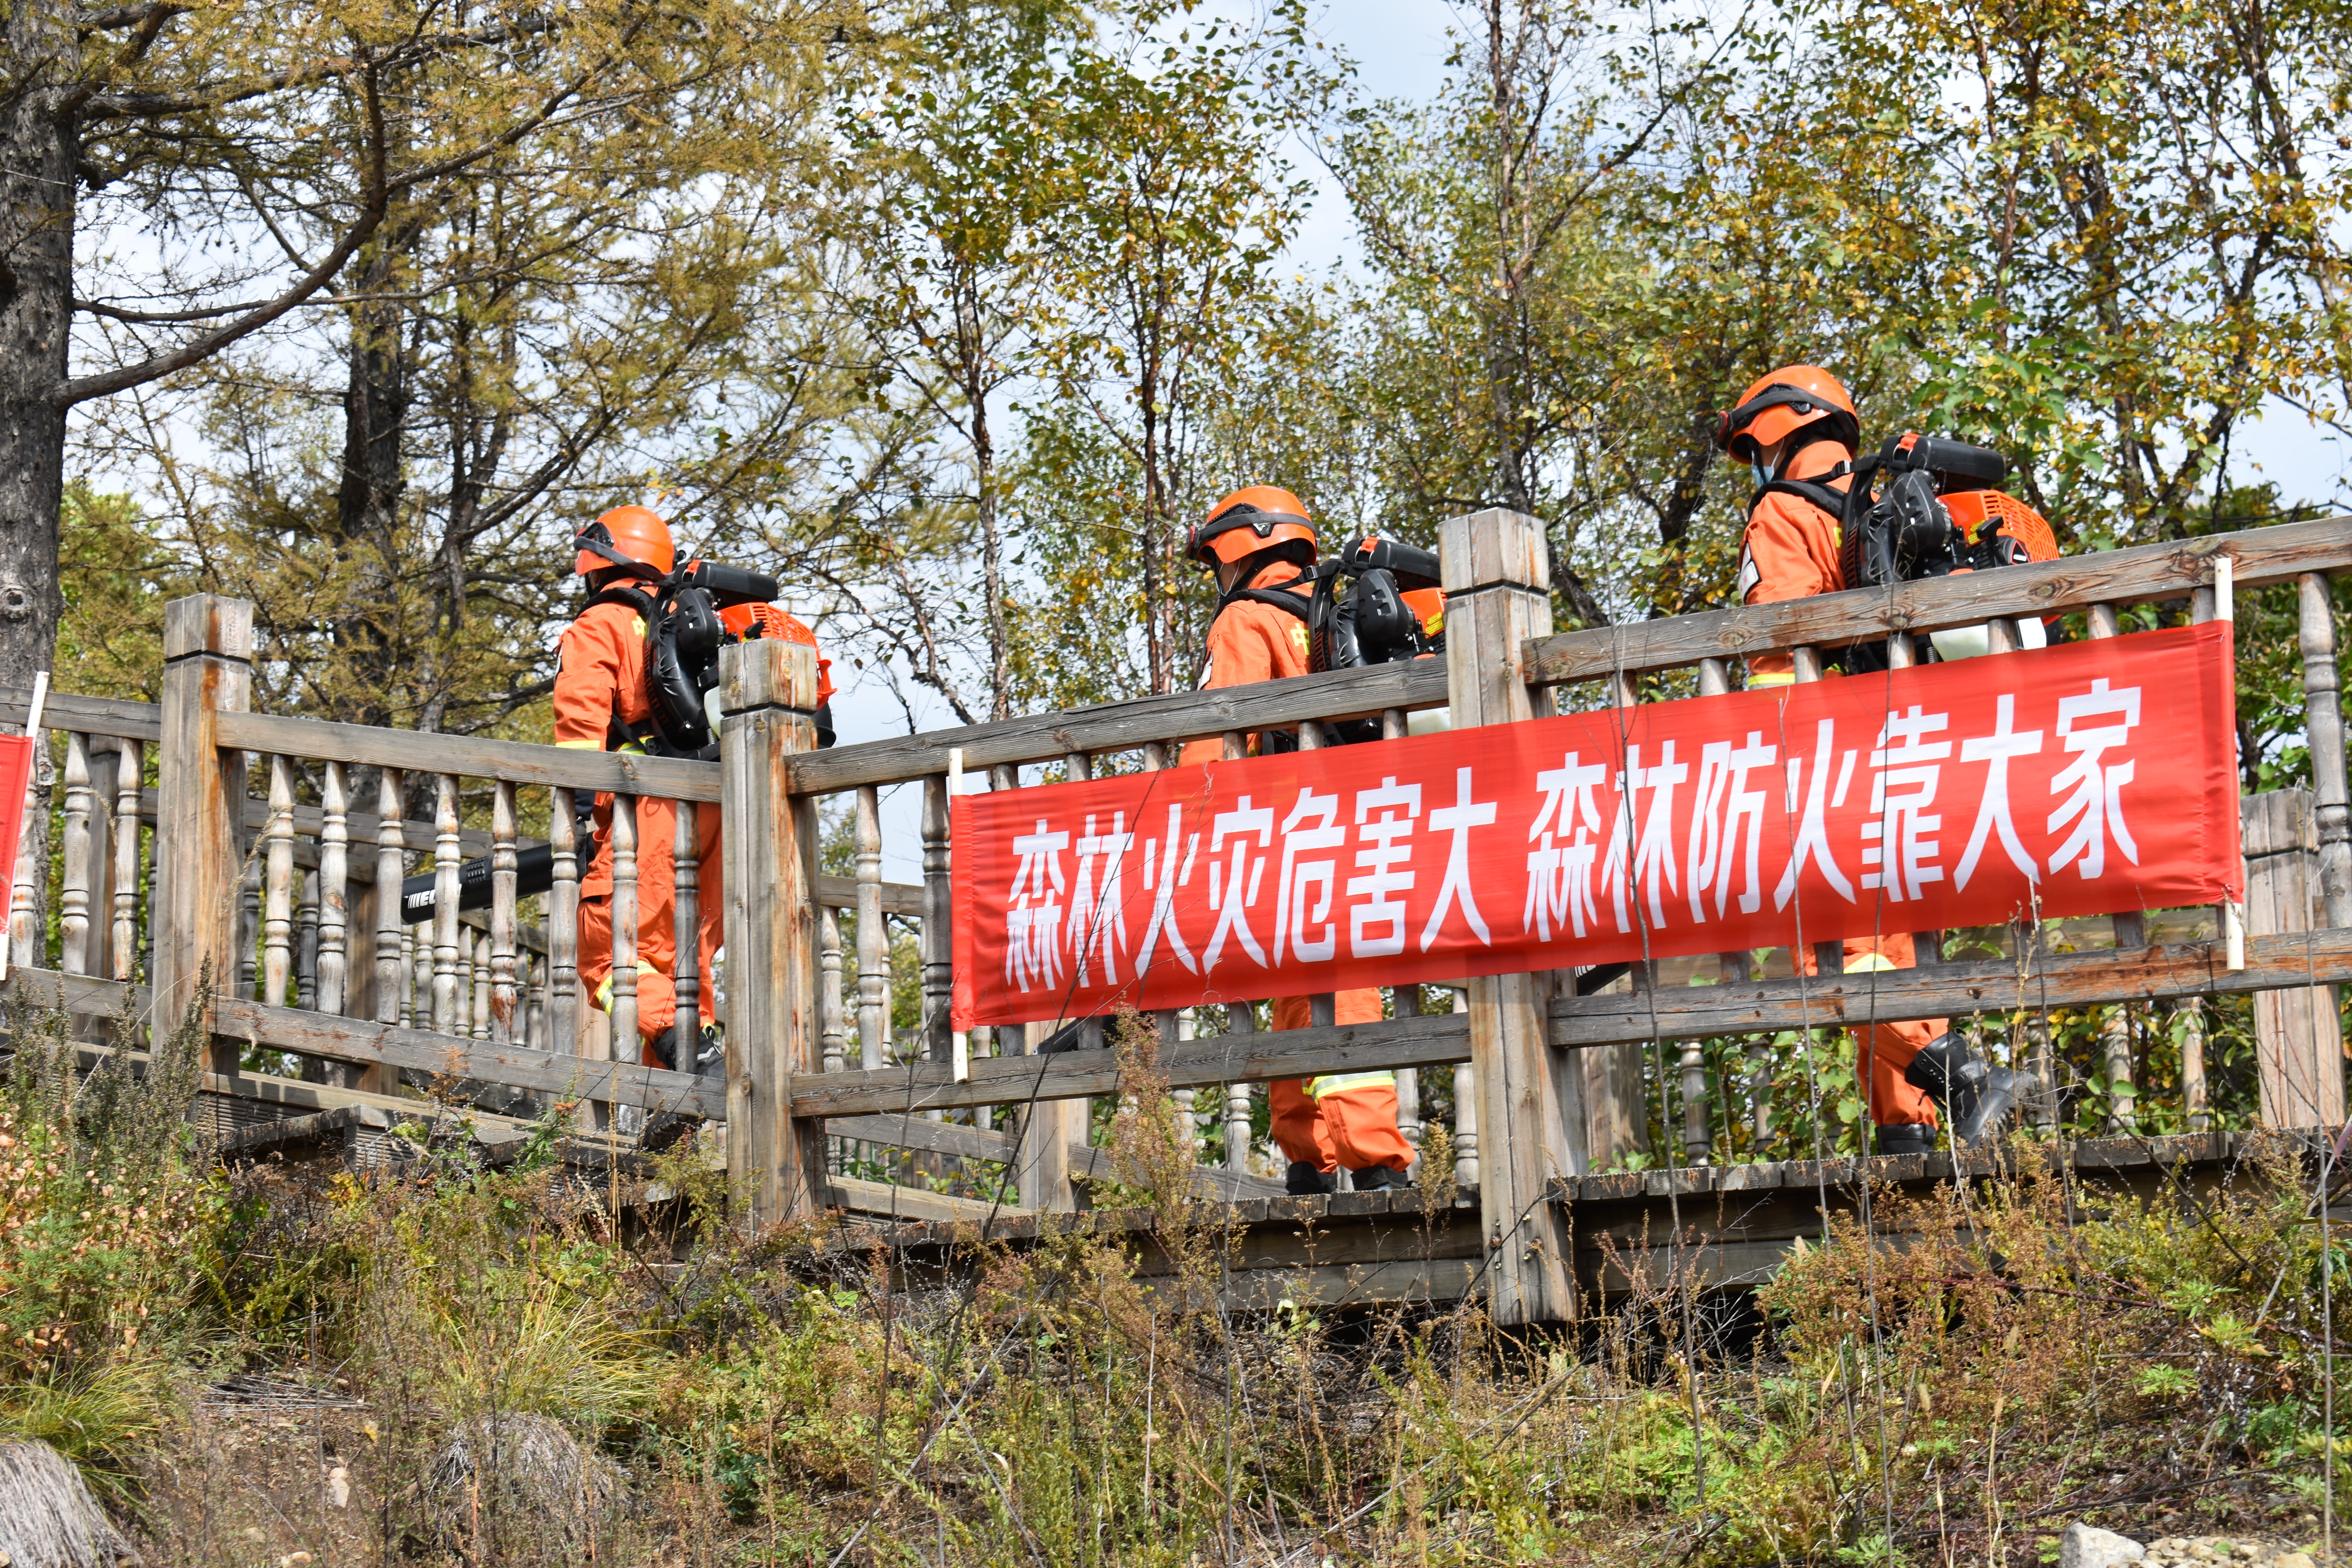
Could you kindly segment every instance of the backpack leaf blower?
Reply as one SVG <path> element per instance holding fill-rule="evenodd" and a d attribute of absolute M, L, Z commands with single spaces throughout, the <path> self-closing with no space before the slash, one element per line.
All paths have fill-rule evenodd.
<path fill-rule="evenodd" d="M 711 698 L 718 685 L 718 649 L 732 637 L 719 616 L 719 610 L 742 605 L 766 604 L 778 596 L 781 588 L 774 577 L 731 566 L 697 560 L 654 586 L 652 612 L 646 616 L 645 664 L 651 732 L 640 738 L 653 754 L 708 761 L 718 757 L 717 718 L 711 711 Z"/>
<path fill-rule="evenodd" d="M 2059 557 L 2054 537 L 2045 519 L 1998 489 L 2010 471 L 2002 454 L 1959 441 L 1907 432 L 1885 443 L 1878 453 L 1857 463 L 1841 505 L 1840 566 L 1846 588 L 1873 588 Z M 1842 649 L 1848 673 L 1877 672 L 1886 668 L 1884 645 L 1871 641 Z M 1948 658 L 1982 650 L 1969 635 L 1937 633 L 1934 641 Z M 2034 620 L 2028 645 L 2037 647 L 2041 623 Z"/>
<path fill-rule="evenodd" d="M 1381 664 L 1436 655 L 1444 650 L 1444 604 L 1439 557 L 1436 552 L 1376 536 L 1363 535 L 1349 540 L 1338 553 L 1317 564 L 1307 616 L 1309 668 L 1318 671 Z M 1339 744 L 1379 739 L 1378 721 L 1351 720 L 1330 725 Z M 1342 577 L 1349 580 L 1344 594 L 1339 585 Z"/>

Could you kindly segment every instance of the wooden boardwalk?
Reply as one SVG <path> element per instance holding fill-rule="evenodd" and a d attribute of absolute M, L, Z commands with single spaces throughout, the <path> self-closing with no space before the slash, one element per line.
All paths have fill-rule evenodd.
<path fill-rule="evenodd" d="M 1879 1194 L 1929 1195 L 1952 1185 L 1955 1162 L 1948 1152 L 1821 1161 L 1792 1161 L 1587 1175 L 1555 1182 L 1550 1200 L 1572 1242 L 1573 1272 L 1580 1309 L 1604 1308 L 1630 1294 L 1637 1279 L 1661 1289 L 1680 1280 L 1699 1290 L 1747 1291 L 1768 1281 L 1799 1241 L 1819 1239 L 1827 1215 L 1858 1217 L 1865 1182 Z M 1479 1292 L 1489 1254 L 1475 1192 L 1440 1204 L 1415 1189 L 1192 1204 L 1184 1220 L 1223 1240 L 1226 1302 L 1235 1310 L 1269 1310 L 1285 1302 L 1331 1309 L 1454 1302 Z M 1151 1210 L 1104 1210 L 1044 1215 L 927 1195 L 935 1217 L 898 1224 L 869 1215 L 833 1243 L 858 1254 L 885 1246 L 909 1284 L 940 1283 L 983 1265 L 992 1248 L 1026 1249 L 1044 1237 L 1085 1233 L 1127 1248 L 1142 1280 L 1167 1280 L 1173 1266 Z M 2241 1179 L 2249 1155 L 2273 1135 L 2218 1132 L 2137 1138 L 2089 1139 L 1971 1154 L 1962 1163 L 1971 1179 L 2032 1169 L 2064 1176 L 2085 1209 L 2115 1195 L 2153 1200 Z"/>

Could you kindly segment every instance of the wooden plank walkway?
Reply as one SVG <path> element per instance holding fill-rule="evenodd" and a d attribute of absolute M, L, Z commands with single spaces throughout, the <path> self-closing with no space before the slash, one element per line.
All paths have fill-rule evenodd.
<path fill-rule="evenodd" d="M 1549 1199 L 1567 1224 L 1580 1301 L 1588 1310 L 1626 1297 L 1637 1278 L 1663 1286 L 1679 1268 L 1702 1290 L 1746 1292 L 1768 1281 L 1799 1240 L 1819 1238 L 1827 1215 L 1855 1215 L 1865 1180 L 1877 1193 L 1928 1194 L 1953 1182 L 1953 1157 L 1939 1153 L 1820 1161 L 1792 1161 L 1600 1174 L 1555 1181 Z M 1194 1223 L 1225 1232 L 1231 1247 L 1225 1301 L 1236 1310 L 1266 1310 L 1286 1301 L 1325 1309 L 1455 1300 L 1484 1291 L 1486 1254 L 1475 1191 L 1439 1207 L 1419 1190 L 1193 1204 Z M 940 1284 L 982 1263 L 988 1247 L 1032 1247 L 1043 1237 L 1083 1232 L 1118 1243 L 1134 1256 L 1139 1279 L 1168 1280 L 1174 1268 L 1150 1211 L 1115 1210 L 1045 1215 L 979 1205 L 924 1224 L 859 1224 L 839 1244 L 867 1251 L 878 1241 L 891 1247 L 909 1284 Z M 2214 1132 L 2137 1138 L 2101 1138 L 1969 1154 L 1963 1164 L 1971 1178 L 2025 1169 L 2063 1170 L 2088 1200 L 2110 1194 L 2151 1198 L 2171 1190 L 2202 1192 L 2236 1178 L 2265 1134 Z"/>

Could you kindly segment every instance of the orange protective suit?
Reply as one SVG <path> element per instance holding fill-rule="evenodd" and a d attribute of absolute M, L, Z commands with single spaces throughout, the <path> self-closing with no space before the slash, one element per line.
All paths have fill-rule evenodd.
<path fill-rule="evenodd" d="M 1799 496 L 1775 492 L 1761 496 L 1751 510 L 1742 540 L 1738 584 L 1743 604 L 1772 603 L 1840 591 L 1844 587 L 1839 558 L 1839 520 Z M 1786 479 L 1813 480 L 1854 455 L 1838 441 L 1821 440 L 1801 448 L 1788 459 Z M 1748 659 L 1749 688 L 1786 685 L 1793 679 L 1793 660 L 1788 653 L 1767 653 Z M 1851 484 L 1850 476 L 1826 480 L 1831 488 L 1843 492 Z"/>
<path fill-rule="evenodd" d="M 1839 559 L 1839 520 L 1799 496 L 1768 492 L 1753 508 L 1743 537 L 1739 582 L 1744 604 L 1778 602 L 1839 591 L 1844 587 Z M 1920 1048 L 1948 1029 L 1948 1019 L 1884 1024 L 1849 1031 L 1857 1041 L 1858 1072 L 1867 1079 L 1872 1120 L 1880 1125 L 1937 1124 L 1937 1115 L 1927 1095 L 1906 1081 L 1902 1075 Z M 1912 935 L 1906 931 L 1845 940 L 1844 970 L 1854 973 L 1876 967 L 1910 968 L 1916 963 Z M 1849 447 L 1830 439 L 1803 447 L 1790 458 L 1785 478 L 1813 479 L 1854 456 Z M 1788 653 L 1758 655 L 1748 661 L 1749 688 L 1782 686 L 1793 679 L 1793 661 Z M 1811 950 L 1799 954 L 1803 973 L 1818 973 Z M 1851 480 L 1843 475 L 1825 482 L 1843 492 Z"/>
<path fill-rule="evenodd" d="M 1342 1164 L 1352 1170 L 1381 1164 L 1401 1172 L 1411 1164 L 1414 1152 L 1398 1127 L 1398 1104 L 1393 1083 L 1344 1088 L 1315 1099 L 1301 1079 L 1286 1079 L 1269 1085 L 1274 1138 L 1286 1157 L 1328 1173 Z M 1220 612 L 1209 631 L 1204 689 L 1308 674 L 1305 617 L 1260 602 L 1238 599 Z M 1377 990 L 1339 991 L 1335 997 L 1335 1021 L 1342 1025 L 1378 1021 L 1383 1013 Z M 1276 1031 L 1307 1027 L 1310 1020 L 1309 998 L 1297 996 L 1275 999 L 1272 1025 Z M 1182 765 L 1222 760 L 1221 740 L 1191 742 L 1179 755 Z M 1277 562 L 1257 572 L 1250 586 L 1273 587 L 1299 574 L 1297 565 Z M 1296 589 L 1304 606 L 1307 585 Z"/>
<path fill-rule="evenodd" d="M 561 641 L 553 700 L 557 745 L 593 749 L 635 749 L 621 724 L 642 725 L 651 718 L 643 670 L 645 622 L 630 605 L 609 602 L 592 605 L 566 630 Z M 672 854 L 678 803 L 640 797 L 637 811 L 637 1003 L 639 1033 L 647 1043 L 670 1026 L 676 1017 L 676 906 Z M 596 800 L 594 860 L 581 882 L 578 969 L 595 1005 L 609 1009 L 613 924 L 612 796 L 602 794 Z M 712 981 L 716 952 L 722 941 L 723 885 L 719 811 L 716 804 L 697 805 L 699 1012 L 706 1020 L 716 1016 Z M 680 1068 L 692 1070 L 690 1045 L 681 1050 Z M 641 1060 L 660 1065 L 641 1044 Z"/>

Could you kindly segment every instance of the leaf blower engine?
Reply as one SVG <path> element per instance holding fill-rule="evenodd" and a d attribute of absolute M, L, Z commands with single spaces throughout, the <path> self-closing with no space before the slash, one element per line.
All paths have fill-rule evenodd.
<path fill-rule="evenodd" d="M 1401 661 L 1440 654 L 1444 651 L 1444 595 L 1439 556 L 1433 552 L 1370 534 L 1350 539 L 1337 554 L 1318 563 L 1307 617 L 1309 668 L 1318 671 Z M 1341 744 L 1379 739 L 1381 727 L 1375 720 L 1353 720 L 1330 725 Z"/>
<path fill-rule="evenodd" d="M 741 568 L 698 560 L 653 586 L 653 611 L 646 616 L 645 662 L 650 721 L 640 740 L 654 754 L 710 761 L 718 757 L 716 696 L 719 647 L 737 639 L 719 618 L 720 609 L 772 602 L 781 592 L 776 578 Z"/>
<path fill-rule="evenodd" d="M 1996 488 L 2007 478 L 2009 463 L 1999 452 L 1951 439 L 1907 433 L 1887 441 L 1877 454 L 1856 464 L 1851 486 L 1838 500 L 1841 571 L 1846 588 L 1883 588 L 1895 584 L 2059 558 L 2052 528 L 2039 513 Z M 1982 627 L 1934 634 L 1937 653 L 1947 659 L 1986 651 Z M 1848 672 L 1884 668 L 1884 646 L 1873 643 L 1846 650 Z M 2019 626 L 2027 646 L 2041 647 L 2042 623 L 2033 619 Z"/>

